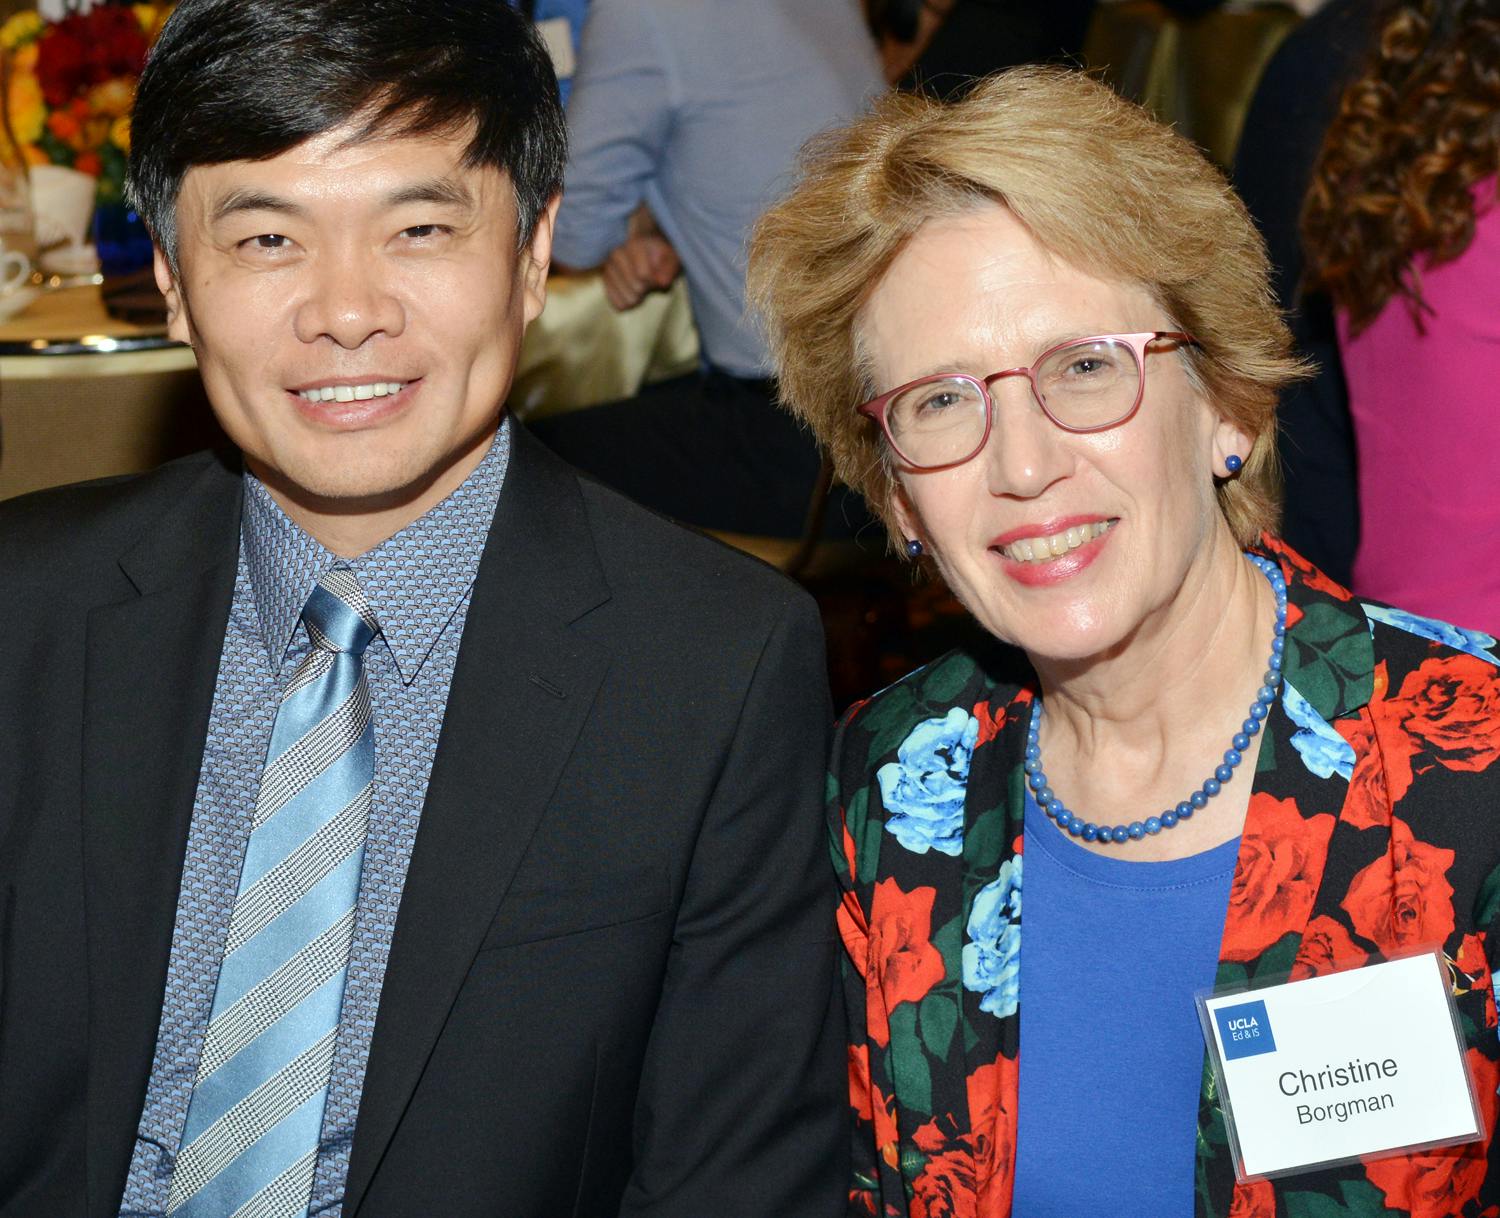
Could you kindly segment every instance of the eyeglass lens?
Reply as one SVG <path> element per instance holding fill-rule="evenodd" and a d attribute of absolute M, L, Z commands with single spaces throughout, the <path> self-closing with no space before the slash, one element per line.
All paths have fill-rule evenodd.
<path fill-rule="evenodd" d="M 1048 417 L 1062 428 L 1081 431 L 1099 429 L 1123 420 L 1133 409 L 1140 389 L 1140 368 L 1132 348 L 1119 340 L 1097 339 L 1056 349 L 1033 368 L 1034 388 Z M 886 409 L 886 423 L 898 451 L 916 466 L 939 466 L 963 461 L 974 454 L 985 439 L 986 398 L 977 381 L 957 376 L 934 378 L 916 384 L 890 400 Z"/>

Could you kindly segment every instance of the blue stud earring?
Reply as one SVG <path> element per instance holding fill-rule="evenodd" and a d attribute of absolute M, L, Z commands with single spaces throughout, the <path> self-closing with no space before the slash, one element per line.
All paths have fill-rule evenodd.
<path fill-rule="evenodd" d="M 922 542 L 916 539 L 909 539 L 905 544 L 905 552 L 908 558 L 914 560 L 920 557 L 924 553 L 924 548 Z"/>
<path fill-rule="evenodd" d="M 1238 454 L 1230 454 L 1225 459 L 1225 465 L 1226 469 L 1230 475 L 1238 473 L 1243 466 L 1243 460 Z"/>

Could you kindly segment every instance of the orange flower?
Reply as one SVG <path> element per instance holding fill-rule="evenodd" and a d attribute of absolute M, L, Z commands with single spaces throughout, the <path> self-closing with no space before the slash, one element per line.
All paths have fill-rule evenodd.
<path fill-rule="evenodd" d="M 1365 1161 L 1365 1176 L 1385 1195 L 1386 1209 L 1409 1212 L 1412 1218 L 1446 1218 L 1463 1213 L 1468 1203 L 1476 1197 L 1486 1174 L 1486 1141 Z M 1477 1050 L 1468 1049 L 1467 1059 L 1486 1129 L 1494 1132 L 1497 1108 L 1496 1086 L 1500 1068 Z"/>
<path fill-rule="evenodd" d="M 87 151 L 79 153 L 75 159 L 73 168 L 80 172 L 97 178 L 102 174 L 103 166 L 100 158 L 95 152 Z"/>
<path fill-rule="evenodd" d="M 1404 680 L 1398 697 L 1402 727 L 1420 742 L 1438 763 L 1451 770 L 1482 771 L 1500 758 L 1500 688 L 1491 665 L 1465 653 L 1427 660 Z"/>
<path fill-rule="evenodd" d="M 1275 1218 L 1277 1210 L 1274 1190 L 1270 1182 L 1263 1180 L 1255 1180 L 1237 1184 L 1233 1196 L 1229 1218 Z"/>
<path fill-rule="evenodd" d="M 871 1039 L 883 1046 L 889 1043 L 887 1012 L 902 1002 L 920 1001 L 937 982 L 943 979 L 946 971 L 942 956 L 930 941 L 931 915 L 937 889 L 929 887 L 903 892 L 894 878 L 878 882 L 873 893 L 869 933 L 867 986 L 879 993 L 871 995 L 866 1016 Z"/>
<path fill-rule="evenodd" d="M 1325 915 L 1313 919 L 1307 926 L 1290 974 L 1292 980 L 1304 979 L 1362 965 L 1368 960 L 1367 953 L 1358 947 L 1343 924 Z"/>
<path fill-rule="evenodd" d="M 913 1141 L 917 1148 L 929 1156 L 922 1172 L 913 1183 L 909 1218 L 977 1218 L 975 1194 L 974 1159 L 967 1137 L 954 1138 L 945 1134 L 934 1120 L 923 1125 L 914 1134 Z"/>
<path fill-rule="evenodd" d="M 977 1218 L 1005 1218 L 1009 1215 L 1013 1193 L 1017 1126 L 1015 1106 L 1017 1091 L 1017 1061 L 1002 1054 L 992 1063 L 979 1067 L 965 1080 L 972 1132 Z"/>
<path fill-rule="evenodd" d="M 82 129 L 81 121 L 68 109 L 58 109 L 49 114 L 46 121 L 47 128 L 57 139 L 66 142 L 79 135 Z"/>
<path fill-rule="evenodd" d="M 1279 800 L 1263 791 L 1252 795 L 1229 902 L 1222 947 L 1223 961 L 1252 961 L 1289 931 L 1302 929 L 1307 923 L 1326 863 L 1328 841 L 1336 819 L 1328 813 L 1304 817 L 1291 798 Z"/>
<path fill-rule="evenodd" d="M 1455 851 L 1418 841 L 1405 821 L 1392 818 L 1390 852 L 1366 866 L 1354 878 L 1340 906 L 1348 913 L 1355 932 L 1386 953 L 1403 948 L 1442 943 L 1454 930 L 1453 889 L 1445 876 L 1454 861 Z"/>

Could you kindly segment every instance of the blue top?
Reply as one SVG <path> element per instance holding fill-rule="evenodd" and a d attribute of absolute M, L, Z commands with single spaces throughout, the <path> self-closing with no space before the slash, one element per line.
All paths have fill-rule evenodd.
<path fill-rule="evenodd" d="M 1081 1214 L 1192 1215 L 1194 1208 L 1194 1158 L 1204 1045 L 1193 996 L 1214 983 L 1239 839 L 1181 860 L 1136 863 L 1091 852 L 1064 834 L 1040 810 L 1027 790 L 1024 837 L 1026 898 L 1021 966 L 1019 1112 L 1013 1213 L 1024 1218 L 1076 1218 Z"/>
<path fill-rule="evenodd" d="M 120 1213 L 123 1218 L 162 1218 L 221 963 L 263 767 L 283 687 L 310 645 L 300 614 L 313 587 L 340 560 L 288 518 L 257 479 L 247 473 L 238 565 L 187 844 L 157 1042 Z M 381 628 L 364 655 L 376 741 L 375 782 L 349 963 L 309 1214 L 337 1213 L 342 1203 L 352 1141 L 384 972 L 475 577 L 508 465 L 509 425 L 503 423 L 492 447 L 476 470 L 442 503 L 366 554 L 348 561 Z"/>
<path fill-rule="evenodd" d="M 627 220 L 643 200 L 681 259 L 707 361 L 738 377 L 765 376 L 768 366 L 762 341 L 745 313 L 744 284 L 748 229 L 767 204 L 788 187 L 797 150 L 810 135 L 840 120 L 851 120 L 884 85 L 874 45 L 853 0 L 591 0 L 568 105 L 570 154 L 552 254 L 558 263 L 578 268 L 597 266 L 627 237 Z"/>

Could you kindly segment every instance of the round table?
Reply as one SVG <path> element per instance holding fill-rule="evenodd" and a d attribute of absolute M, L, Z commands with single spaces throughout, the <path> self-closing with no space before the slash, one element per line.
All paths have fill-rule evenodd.
<path fill-rule="evenodd" d="M 97 285 L 43 291 L 23 309 L 0 322 L 0 499 L 51 485 L 148 469 L 163 461 L 223 440 L 206 402 L 191 348 L 167 339 L 164 325 L 141 325 L 110 318 Z M 680 279 L 669 292 L 652 294 L 637 308 L 621 314 L 609 308 L 598 273 L 553 276 L 548 283 L 548 304 L 524 339 L 508 406 L 521 419 L 574 409 L 633 395 L 643 383 L 692 370 L 699 356 L 685 285 Z"/>

